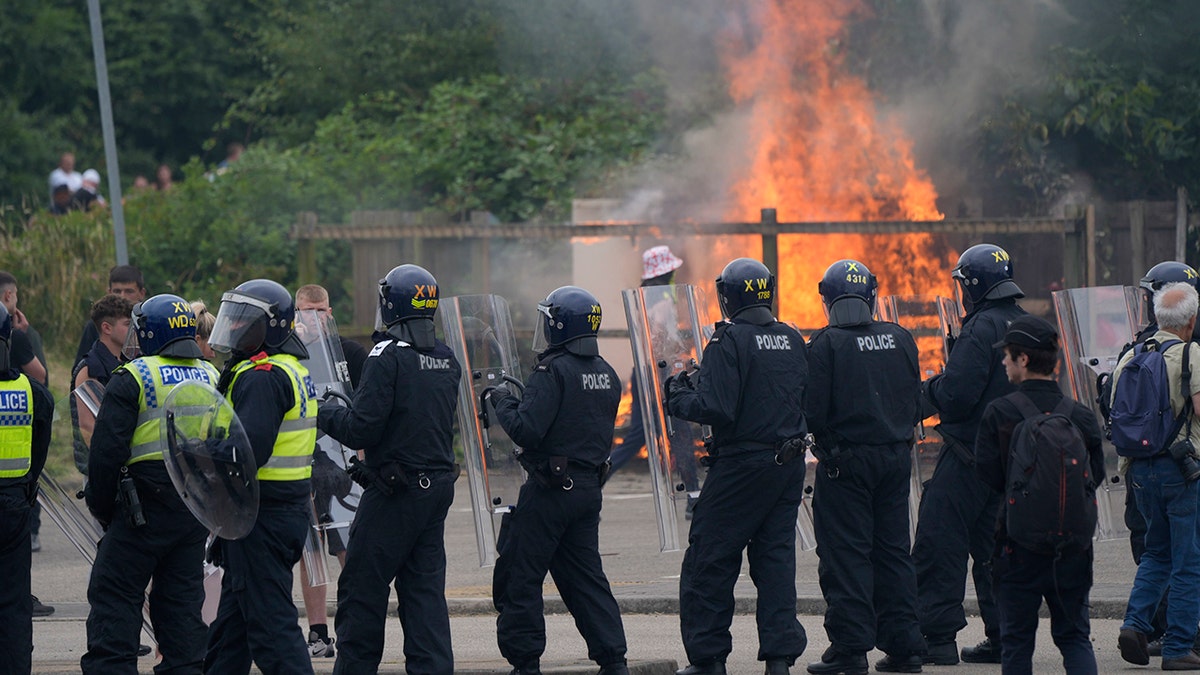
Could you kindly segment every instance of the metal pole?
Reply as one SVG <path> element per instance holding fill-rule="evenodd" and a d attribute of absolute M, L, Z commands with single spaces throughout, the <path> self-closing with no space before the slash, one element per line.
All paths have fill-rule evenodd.
<path fill-rule="evenodd" d="M 127 265 L 129 261 L 126 243 L 125 227 L 116 144 L 113 124 L 106 58 L 101 19 L 99 0 L 88 0 L 88 7 L 97 82 L 97 87 L 108 178 L 117 261 L 117 265 Z"/>

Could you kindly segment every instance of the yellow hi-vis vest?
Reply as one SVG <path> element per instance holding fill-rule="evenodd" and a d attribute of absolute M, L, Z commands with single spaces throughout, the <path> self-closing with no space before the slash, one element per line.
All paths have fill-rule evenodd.
<path fill-rule="evenodd" d="M 126 461 L 126 466 L 145 460 L 162 460 L 165 441 L 161 435 L 161 420 L 165 415 L 163 404 L 167 396 L 175 386 L 187 381 L 200 381 L 215 386 L 220 374 L 209 362 L 198 359 L 157 356 L 145 356 L 121 365 L 118 370 L 123 369 L 132 374 L 139 383 L 139 412 L 136 427 L 131 441 L 130 458 Z"/>
<path fill-rule="evenodd" d="M 32 387 L 26 375 L 20 374 L 16 380 L 0 381 L 0 478 L 13 478 L 25 476 L 31 469 L 33 405 Z"/>
<path fill-rule="evenodd" d="M 260 481 L 292 481 L 310 479 L 312 472 L 312 459 L 317 437 L 316 421 L 317 415 L 316 391 L 308 371 L 295 356 L 287 354 L 277 354 L 264 357 L 258 355 L 240 364 L 235 368 L 229 389 L 233 389 L 239 377 L 245 372 L 264 365 L 281 369 L 287 374 L 293 390 L 294 404 L 285 414 L 281 424 L 268 462 L 257 470 L 257 476 Z"/>

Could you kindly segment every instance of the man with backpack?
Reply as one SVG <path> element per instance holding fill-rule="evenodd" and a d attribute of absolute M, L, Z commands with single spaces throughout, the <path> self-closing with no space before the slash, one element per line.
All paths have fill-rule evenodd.
<path fill-rule="evenodd" d="M 1003 349 L 1005 374 L 1018 390 L 993 401 L 984 412 L 975 445 L 977 475 L 992 489 L 1005 495 L 997 523 L 993 576 L 1000 621 L 1002 673 L 1031 673 L 1040 604 L 1044 598 L 1049 609 L 1054 637 L 1068 675 L 1098 672 L 1089 634 L 1088 596 L 1093 582 L 1092 538 L 1097 520 L 1095 489 L 1105 476 L 1101 431 L 1091 409 L 1063 396 L 1053 376 L 1059 357 L 1058 334 L 1046 320 L 1031 315 L 1014 318 L 997 347 Z"/>
<path fill-rule="evenodd" d="M 1199 302 L 1196 289 L 1186 282 L 1168 283 L 1154 293 L 1153 308 L 1159 331 L 1123 357 L 1113 372 L 1112 423 L 1113 442 L 1119 454 L 1131 460 L 1127 482 L 1134 492 L 1139 512 L 1146 520 L 1145 549 L 1139 564 L 1118 641 L 1123 660 L 1142 665 L 1150 663 L 1147 637 L 1156 607 L 1165 592 L 1168 596 L 1167 629 L 1162 641 L 1163 670 L 1200 670 L 1200 658 L 1191 649 L 1200 609 L 1200 549 L 1197 531 L 1200 495 L 1195 447 L 1200 444 L 1200 424 L 1192 424 L 1191 415 L 1200 413 L 1200 378 L 1191 378 L 1191 362 L 1200 362 L 1200 351 L 1191 342 Z"/>

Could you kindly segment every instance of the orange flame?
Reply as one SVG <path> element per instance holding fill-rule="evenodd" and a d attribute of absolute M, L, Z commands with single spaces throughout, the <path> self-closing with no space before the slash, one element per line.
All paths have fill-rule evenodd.
<path fill-rule="evenodd" d="M 745 5 L 745 23 L 725 35 L 721 56 L 729 78 L 729 93 L 749 116 L 748 171 L 731 189 L 732 204 L 727 215 L 730 220 L 755 221 L 762 207 L 775 207 L 781 221 L 940 220 L 935 189 L 928 176 L 914 165 L 911 143 L 895 122 L 880 118 L 872 94 L 863 79 L 845 72 L 838 45 L 846 20 L 868 10 L 857 0 L 756 0 Z M 788 235 L 779 237 L 779 314 L 806 329 L 825 324 L 816 286 L 828 264 L 843 258 L 856 258 L 867 264 L 880 280 L 880 294 L 929 295 L 951 293 L 946 263 L 957 257 L 930 234 Z"/>

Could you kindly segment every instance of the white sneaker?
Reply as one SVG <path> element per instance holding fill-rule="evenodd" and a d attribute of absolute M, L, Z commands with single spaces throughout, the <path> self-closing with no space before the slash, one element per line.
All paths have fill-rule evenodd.
<path fill-rule="evenodd" d="M 308 634 L 308 643 L 310 654 L 313 658 L 332 658 L 335 656 L 334 639 L 330 638 L 321 639 L 316 632 L 310 630 Z"/>

